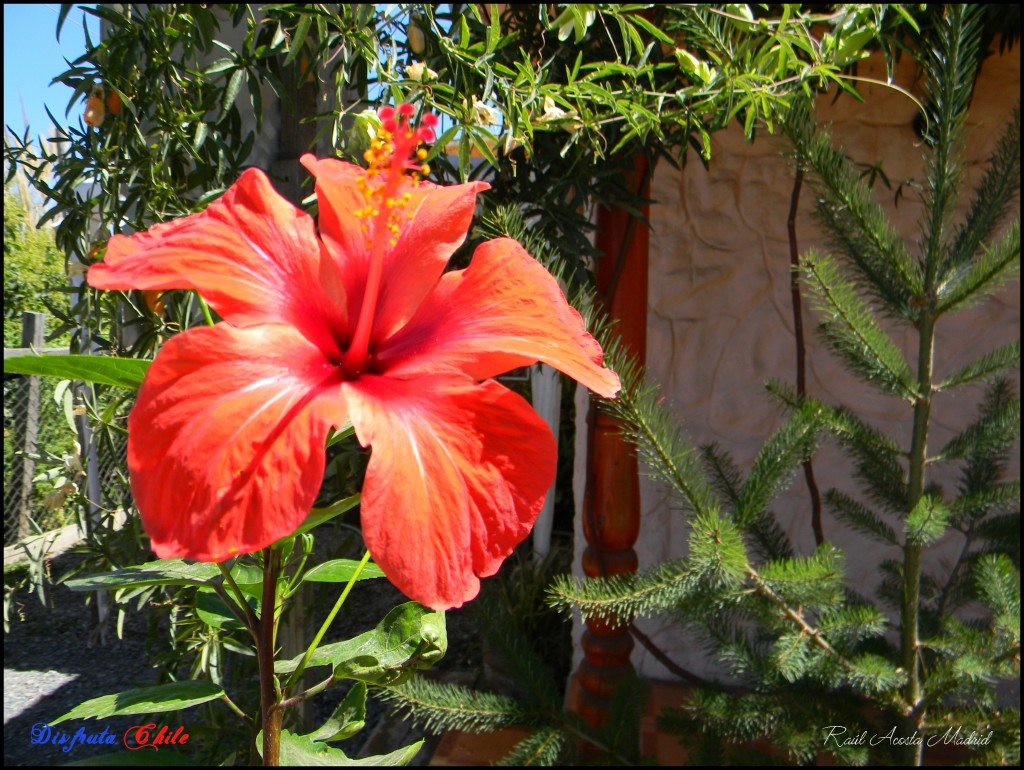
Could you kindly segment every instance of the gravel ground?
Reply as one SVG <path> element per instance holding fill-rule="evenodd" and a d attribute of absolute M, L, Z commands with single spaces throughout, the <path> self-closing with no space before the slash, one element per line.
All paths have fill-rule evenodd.
<path fill-rule="evenodd" d="M 4 764 L 30 766 L 60 764 L 114 752 L 123 753 L 122 737 L 127 729 L 144 721 L 139 717 L 110 718 L 99 720 L 71 720 L 54 727 L 50 737 L 59 729 L 67 733 L 69 741 L 81 727 L 92 737 L 107 729 L 114 746 L 76 745 L 68 752 L 61 745 L 33 742 L 33 726 L 39 739 L 44 726 L 86 699 L 155 683 L 155 672 L 146 659 L 147 622 L 141 614 L 130 612 L 120 641 L 112 631 L 107 646 L 89 644 L 94 623 L 91 609 L 84 604 L 84 596 L 59 586 L 52 589 L 53 608 L 43 608 L 34 596 L 21 596 L 10 632 L 4 638 Z M 406 599 L 384 579 L 359 583 L 324 642 L 343 640 L 372 627 L 393 607 Z M 366 726 L 358 735 L 339 745 L 350 756 L 383 753 L 424 737 L 408 724 L 389 715 L 386 707 L 371 698 L 368 702 Z M 471 685 L 478 678 L 480 643 L 471 619 L 463 613 L 455 610 L 447 615 L 449 652 L 432 672 L 443 679 Z M 341 684 L 312 700 L 312 729 L 323 722 L 348 690 Z M 53 561 L 53 575 L 65 574 L 75 557 L 64 555 Z M 438 739 L 429 740 L 417 758 L 416 764 L 426 764 Z M 197 726 L 188 721 L 189 711 L 182 711 L 180 724 L 189 730 Z M 163 757 L 177 749 L 162 749 Z"/>

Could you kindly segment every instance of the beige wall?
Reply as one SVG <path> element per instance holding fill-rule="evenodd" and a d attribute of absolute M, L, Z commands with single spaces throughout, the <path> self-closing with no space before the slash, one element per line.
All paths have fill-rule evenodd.
<path fill-rule="evenodd" d="M 786 224 L 793 177 L 780 141 L 761 131 L 752 145 L 744 142 L 739 129 L 716 134 L 709 172 L 694 157 L 682 172 L 661 163 L 654 176 L 648 314 L 648 368 L 696 446 L 713 441 L 731 453 L 745 472 L 764 440 L 785 421 L 783 412 L 768 398 L 763 384 L 771 377 L 793 384 L 796 378 Z M 856 161 L 881 164 L 892 183 L 921 178 L 923 149 L 916 141 L 912 123 L 918 107 L 907 96 L 887 87 L 859 84 L 865 104 L 844 96 L 836 103 L 820 100 L 819 117 L 833 123 L 834 137 Z M 815 318 L 805 302 L 804 318 L 808 347 L 807 385 L 811 395 L 849 407 L 909 445 L 910 412 L 907 403 L 880 395 L 846 372 L 814 337 Z M 940 321 L 935 360 L 940 376 L 975 358 L 979 353 L 1019 337 L 1019 292 L 1016 282 L 987 305 Z M 992 147 L 1020 94 L 1019 46 L 1006 55 L 985 62 L 970 112 L 967 149 L 969 189 L 980 179 L 980 163 Z M 664 488 L 645 479 L 642 488 L 642 531 L 636 547 L 642 569 L 685 553 L 687 522 L 668 500 Z M 870 593 L 877 582 L 876 562 L 895 556 L 825 515 L 825 536 L 846 550 L 851 588 Z M 801 554 L 814 549 L 808 492 L 801 473 L 772 507 Z M 929 446 L 935 449 L 971 420 L 982 388 L 971 387 L 938 398 Z M 674 660 L 701 674 L 711 670 L 675 626 L 646 619 L 639 624 Z M 915 254 L 920 205 L 915 190 L 905 187 L 897 208 L 893 209 L 893 193 L 878 183 L 875 194 Z M 837 487 L 856 494 L 848 460 L 832 445 L 826 445 L 813 461 L 820 490 Z M 813 191 L 804 184 L 797 228 L 800 253 L 826 246 L 811 216 Z M 940 568 L 958 553 L 963 538 L 951 534 L 930 553 L 926 568 Z M 673 678 L 640 647 L 633 660 L 644 676 Z M 902 66 L 896 82 L 919 94 L 911 66 Z M 861 76 L 885 78 L 882 66 L 861 67 Z M 913 334 L 897 334 L 906 352 L 911 350 Z M 955 492 L 956 477 L 951 475 L 944 485 Z M 577 558 L 586 544 L 578 531 Z M 1019 475 L 1019 455 L 1015 455 L 1013 475 Z"/>

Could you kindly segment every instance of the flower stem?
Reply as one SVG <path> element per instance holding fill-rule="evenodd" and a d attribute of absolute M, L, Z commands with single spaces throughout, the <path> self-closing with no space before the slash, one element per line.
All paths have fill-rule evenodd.
<path fill-rule="evenodd" d="M 285 692 L 289 691 L 299 680 L 304 670 L 337 614 L 346 600 L 351 590 L 369 559 L 370 553 L 366 551 L 331 611 L 320 628 L 297 667 L 290 677 L 285 687 Z"/>
<path fill-rule="evenodd" d="M 215 325 L 209 306 L 202 296 L 197 293 L 196 295 L 200 307 L 202 311 L 207 324 L 207 325 L 211 326 Z"/>

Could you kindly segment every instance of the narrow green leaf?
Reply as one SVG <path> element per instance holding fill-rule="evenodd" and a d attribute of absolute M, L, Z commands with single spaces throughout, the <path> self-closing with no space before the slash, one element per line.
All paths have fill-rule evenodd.
<path fill-rule="evenodd" d="M 661 42 L 670 45 L 674 45 L 675 41 L 668 35 L 640 14 L 635 14 L 630 17 L 632 22 L 638 25 Z"/>
<path fill-rule="evenodd" d="M 202 121 L 198 121 L 195 130 L 193 138 L 193 148 L 198 152 L 204 143 L 208 134 L 209 128 L 208 124 Z"/>
<path fill-rule="evenodd" d="M 361 495 L 357 493 L 332 504 L 324 508 L 313 508 L 302 523 L 290 537 L 306 533 L 323 523 L 345 513 L 360 503 Z"/>
<path fill-rule="evenodd" d="M 67 581 L 65 585 L 72 590 L 79 591 L 106 590 L 155 585 L 206 585 L 221 574 L 215 564 L 203 562 L 187 562 L 181 559 L 155 561 L 110 572 Z"/>
<path fill-rule="evenodd" d="M 183 681 L 129 690 L 115 694 L 101 696 L 84 702 L 53 721 L 52 726 L 69 719 L 102 718 L 114 716 L 171 712 L 180 710 L 219 698 L 224 692 L 221 687 L 210 682 L 200 681 Z"/>
<path fill-rule="evenodd" d="M 300 17 L 293 34 L 289 48 L 289 52 L 283 64 L 288 65 L 292 63 L 301 51 L 306 37 L 307 37 L 311 24 L 314 15 L 303 13 Z"/>
<path fill-rule="evenodd" d="M 42 356 L 24 355 L 4 359 L 4 372 L 11 374 L 23 374 L 58 377 L 64 379 L 78 380 L 135 389 L 139 388 L 152 361 L 140 359 L 118 358 L 95 355 L 46 355 Z"/>
<path fill-rule="evenodd" d="M 344 583 L 350 580 L 360 562 L 356 560 L 344 559 L 337 559 L 318 564 L 304 574 L 303 580 L 311 582 L 327 582 Z M 372 562 L 368 562 L 360 572 L 358 580 L 362 580 L 386 577 L 382 569 Z"/>
<path fill-rule="evenodd" d="M 60 9 L 58 13 L 58 18 L 56 28 L 56 38 L 59 43 L 62 28 L 67 16 L 74 6 L 74 4 L 60 4 Z"/>
<path fill-rule="evenodd" d="M 222 102 L 222 111 L 227 112 L 234 103 L 242 86 L 243 81 L 246 75 L 245 69 L 240 67 L 234 73 L 231 77 L 223 95 Z"/>
<path fill-rule="evenodd" d="M 196 597 L 196 614 L 203 622 L 214 628 L 239 629 L 243 627 L 218 594 L 208 587 L 198 590 Z M 257 600 L 250 597 L 249 604 L 254 610 L 257 606 Z"/>

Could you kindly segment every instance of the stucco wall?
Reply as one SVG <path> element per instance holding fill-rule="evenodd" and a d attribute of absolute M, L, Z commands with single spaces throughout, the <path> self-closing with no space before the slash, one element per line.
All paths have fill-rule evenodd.
<path fill-rule="evenodd" d="M 682 172 L 662 163 L 653 177 L 648 322 L 648 373 L 657 382 L 695 445 L 716 441 L 746 471 L 764 440 L 784 422 L 784 415 L 763 389 L 769 377 L 795 384 L 796 371 L 786 222 L 794 178 L 782 142 L 762 132 L 750 145 L 737 128 L 715 135 L 710 171 L 693 158 Z M 880 163 L 894 186 L 901 181 L 923 179 L 922 150 L 912 129 L 917 107 L 907 96 L 886 87 L 859 84 L 864 104 L 847 97 L 819 102 L 819 119 L 832 123 L 834 138 L 856 162 Z M 894 397 L 881 396 L 844 370 L 815 338 L 815 317 L 805 301 L 804 320 L 808 348 L 807 385 L 810 395 L 851 408 L 909 445 L 910 406 Z M 1019 291 L 1016 282 L 988 304 L 939 321 L 935 364 L 940 377 L 988 350 L 1019 337 Z M 967 189 L 973 188 L 982 173 L 980 165 L 996 141 L 1020 93 L 1019 48 L 985 61 L 970 111 L 967 150 Z M 665 489 L 645 479 L 642 483 L 642 529 L 636 548 L 642 569 L 686 553 L 687 521 L 668 499 Z M 879 545 L 853 532 L 825 514 L 825 537 L 846 550 L 850 586 L 869 594 L 879 578 L 875 564 L 900 552 L 882 553 Z M 772 507 L 800 554 L 814 549 L 807 488 L 801 473 Z M 978 385 L 938 397 L 929 446 L 935 449 L 972 420 L 982 388 Z M 700 674 L 714 670 L 674 625 L 643 619 L 638 624 L 672 659 Z M 906 185 L 895 209 L 893 192 L 878 183 L 875 194 L 915 254 L 921 208 L 916 190 Z M 849 478 L 851 463 L 831 444 L 815 455 L 814 467 L 820 490 L 837 487 L 856 495 L 857 487 Z M 804 184 L 797 227 L 800 254 L 827 246 L 811 215 L 814 192 Z M 958 554 L 962 537 L 950 535 L 929 552 L 926 568 L 940 568 Z M 673 678 L 639 645 L 632 658 L 640 673 L 655 678 Z M 921 93 L 907 62 L 897 73 L 897 84 Z M 884 79 L 884 67 L 872 61 L 859 74 Z M 915 349 L 911 333 L 894 336 L 908 352 Z M 576 536 L 577 565 L 585 543 L 580 530 Z M 944 480 L 947 490 L 955 491 L 955 475 Z M 1011 472 L 1019 476 L 1019 454 Z"/>

